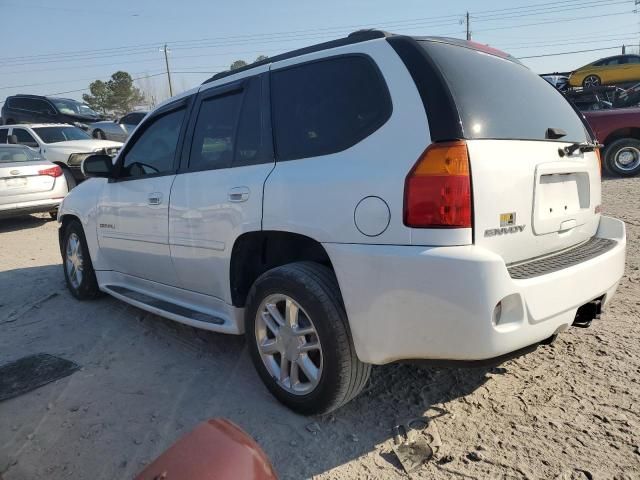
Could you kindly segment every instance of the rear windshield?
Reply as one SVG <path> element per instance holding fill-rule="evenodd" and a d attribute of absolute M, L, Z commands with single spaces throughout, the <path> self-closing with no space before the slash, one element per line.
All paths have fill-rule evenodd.
<path fill-rule="evenodd" d="M 0 163 L 6 163 L 23 162 L 41 160 L 43 159 L 37 153 L 26 147 L 9 147 L 0 145 Z"/>
<path fill-rule="evenodd" d="M 567 100 L 549 83 L 520 64 L 492 55 L 468 48 L 430 41 L 419 41 L 422 47 L 434 61 L 448 84 L 460 116 L 465 137 L 471 139 L 497 139 L 546 140 L 546 133 L 549 128 L 563 129 L 567 134 L 558 141 L 583 142 L 589 139 L 583 123 Z"/>
<path fill-rule="evenodd" d="M 93 138 L 80 128 L 68 126 L 70 127 L 41 127 L 33 128 L 34 132 L 40 137 L 43 142 L 48 144 L 73 140 L 85 140 Z"/>

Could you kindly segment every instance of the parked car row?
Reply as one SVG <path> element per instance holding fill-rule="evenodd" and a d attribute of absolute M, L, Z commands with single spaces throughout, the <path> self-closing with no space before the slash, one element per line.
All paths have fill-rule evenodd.
<path fill-rule="evenodd" d="M 27 146 L 35 150 L 43 157 L 62 168 L 70 188 L 74 187 L 77 181 L 82 180 L 84 177 L 81 171 L 81 164 L 84 159 L 93 153 L 99 152 L 115 156 L 121 147 L 123 143 L 106 140 L 93 139 L 87 132 L 75 126 L 62 124 L 22 124 L 18 125 L 0 126 L 0 144 L 13 143 Z"/>

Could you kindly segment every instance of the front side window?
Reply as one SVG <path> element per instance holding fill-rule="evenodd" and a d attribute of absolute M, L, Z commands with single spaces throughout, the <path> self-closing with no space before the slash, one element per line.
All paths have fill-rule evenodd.
<path fill-rule="evenodd" d="M 23 129 L 19 128 L 13 128 L 12 134 L 16 136 L 18 144 L 24 145 L 32 147 L 38 147 L 38 143 L 29 132 Z"/>
<path fill-rule="evenodd" d="M 212 169 L 227 168 L 231 166 L 234 154 L 235 134 L 237 120 L 242 100 L 242 94 L 239 92 L 206 99 L 201 103 L 194 131 L 189 164 L 189 169 Z"/>
<path fill-rule="evenodd" d="M 55 143 L 73 140 L 85 140 L 93 138 L 87 133 L 78 127 L 66 126 L 54 126 L 50 127 L 35 127 L 33 130 L 40 138 L 44 143 Z"/>
<path fill-rule="evenodd" d="M 171 173 L 174 169 L 175 156 L 179 137 L 186 109 L 182 108 L 150 120 L 143 130 L 141 135 L 137 137 L 131 147 L 125 154 L 120 174 L 121 177 L 141 177 L 149 175 Z"/>
<path fill-rule="evenodd" d="M 5 144 L 7 143 L 8 135 L 8 129 L 0 129 L 0 144 Z"/>
<path fill-rule="evenodd" d="M 272 104 L 277 155 L 279 160 L 289 160 L 330 154 L 347 149 L 370 135 L 386 122 L 391 114 L 391 100 L 385 83 L 372 61 L 364 56 L 343 56 L 287 68 L 272 73 Z"/>

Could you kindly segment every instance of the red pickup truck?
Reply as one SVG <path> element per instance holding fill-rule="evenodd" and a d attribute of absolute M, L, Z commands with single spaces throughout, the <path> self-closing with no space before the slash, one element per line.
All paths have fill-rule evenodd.
<path fill-rule="evenodd" d="M 609 173 L 624 176 L 632 176 L 640 173 L 640 107 L 621 108 L 606 110 L 588 111 L 582 112 L 595 134 L 598 141 L 604 145 L 603 158 L 603 165 Z"/>

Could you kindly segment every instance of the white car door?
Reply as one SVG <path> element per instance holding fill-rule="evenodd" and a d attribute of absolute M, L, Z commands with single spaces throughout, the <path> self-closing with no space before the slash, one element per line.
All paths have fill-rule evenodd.
<path fill-rule="evenodd" d="M 107 184 L 98 203 L 97 216 L 98 239 L 100 247 L 111 269 L 118 272 L 169 285 L 177 285 L 176 274 L 171 261 L 168 240 L 168 216 L 170 192 L 177 168 L 181 141 L 184 135 L 189 99 L 182 99 L 156 112 L 141 127 L 119 156 L 116 168 L 116 177 Z"/>
<path fill-rule="evenodd" d="M 220 87 L 203 87 L 194 105 L 193 113 L 185 142 L 184 164 L 172 187 L 169 220 L 169 233 L 171 253 L 180 286 L 185 289 L 213 296 L 230 303 L 229 278 L 229 263 L 234 242 L 243 232 L 261 230 L 263 190 L 264 182 L 274 166 L 274 159 L 270 131 L 262 125 L 268 125 L 268 109 L 263 106 L 269 95 L 262 95 L 266 79 L 257 76 Z"/>

